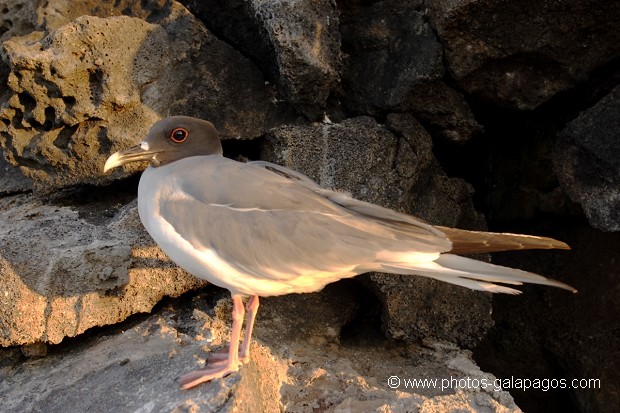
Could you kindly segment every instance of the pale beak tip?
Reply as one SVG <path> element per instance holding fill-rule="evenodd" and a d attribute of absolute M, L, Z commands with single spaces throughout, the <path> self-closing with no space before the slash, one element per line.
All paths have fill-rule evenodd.
<path fill-rule="evenodd" d="M 117 152 L 113 154 L 106 160 L 103 171 L 105 173 L 112 169 L 121 165 L 119 152 Z"/>

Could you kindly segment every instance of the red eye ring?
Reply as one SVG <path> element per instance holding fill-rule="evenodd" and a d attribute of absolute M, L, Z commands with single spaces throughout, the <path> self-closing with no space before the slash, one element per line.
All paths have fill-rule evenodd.
<path fill-rule="evenodd" d="M 176 128 L 171 132 L 170 137 L 171 140 L 176 143 L 180 143 L 184 142 L 187 138 L 189 134 L 189 133 L 186 129 L 182 128 Z"/>

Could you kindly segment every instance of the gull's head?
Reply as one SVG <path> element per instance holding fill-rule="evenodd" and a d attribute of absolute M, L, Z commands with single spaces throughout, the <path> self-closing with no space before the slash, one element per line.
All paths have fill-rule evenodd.
<path fill-rule="evenodd" d="M 156 122 L 151 128 L 145 140 L 133 147 L 112 154 L 107 160 L 104 167 L 104 173 L 111 169 L 131 162 L 142 161 L 148 161 L 154 166 L 164 165 L 187 157 L 207 155 L 222 155 L 222 149 L 218 133 L 212 123 L 200 119 L 183 116 L 172 116 Z"/>

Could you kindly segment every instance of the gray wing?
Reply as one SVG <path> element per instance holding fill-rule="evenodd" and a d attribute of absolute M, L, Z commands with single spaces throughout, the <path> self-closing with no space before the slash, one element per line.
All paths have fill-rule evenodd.
<path fill-rule="evenodd" d="M 248 163 L 256 166 L 269 170 L 301 185 L 318 195 L 361 217 L 379 222 L 399 232 L 405 232 L 413 236 L 417 235 L 423 238 L 430 237 L 435 242 L 439 242 L 446 248 L 451 247 L 444 232 L 433 226 L 415 217 L 373 204 L 352 198 L 349 193 L 333 191 L 323 188 L 306 176 L 298 172 L 282 166 L 263 161 L 255 161 Z M 448 251 L 450 249 L 444 249 L 440 252 Z"/>
<path fill-rule="evenodd" d="M 331 191 L 324 189 L 307 177 L 297 172 L 281 166 L 262 161 L 251 162 L 256 165 L 272 171 L 297 182 L 314 192 L 355 213 L 378 221 L 392 228 L 396 231 L 405 231 L 422 235 L 429 233 L 434 234 L 441 238 L 446 238 L 451 242 L 450 252 L 454 254 L 463 254 L 532 249 L 571 249 L 568 245 L 563 242 L 547 237 L 518 234 L 472 231 L 440 226 L 433 226 L 413 217 L 382 207 L 354 199 L 348 194 Z"/>
<path fill-rule="evenodd" d="M 361 272 L 370 270 L 378 253 L 382 251 L 401 252 L 441 252 L 450 250 L 451 244 L 440 231 L 409 216 L 353 199 L 346 194 L 325 190 L 303 175 L 276 165 L 265 163 L 241 163 L 217 156 L 206 162 L 203 157 L 187 158 L 192 163 L 171 176 L 181 193 L 161 201 L 160 213 L 182 237 L 198 248 L 214 249 L 225 260 L 248 272 L 264 277 L 283 279 L 296 276 L 299 272 L 328 271 L 344 267 L 355 267 Z M 264 268 L 276 269 L 267 275 L 263 272 Z M 191 170 L 191 175 L 181 172 Z"/>

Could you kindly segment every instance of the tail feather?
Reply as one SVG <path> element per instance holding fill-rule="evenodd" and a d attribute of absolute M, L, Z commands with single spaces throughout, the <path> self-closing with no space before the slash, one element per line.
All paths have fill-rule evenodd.
<path fill-rule="evenodd" d="M 531 283 L 552 286 L 568 290 L 574 292 L 578 292 L 574 288 L 562 282 L 546 278 L 540 275 L 522 270 L 505 267 L 450 254 L 442 254 L 439 258 L 432 262 L 410 264 L 406 263 L 383 263 L 380 270 L 400 274 L 413 274 L 431 278 L 477 290 L 513 294 L 519 294 L 520 291 L 494 283 L 521 285 L 525 283 Z"/>
<path fill-rule="evenodd" d="M 494 293 L 502 293 L 514 295 L 518 295 L 522 292 L 516 289 L 483 281 L 466 278 L 462 278 L 457 276 L 446 274 L 436 274 L 430 275 L 429 273 L 428 277 L 441 281 L 479 291 L 484 291 Z"/>
<path fill-rule="evenodd" d="M 507 233 L 500 233 L 473 231 L 438 226 L 437 228 L 443 232 L 452 243 L 452 249 L 450 252 L 456 254 L 463 254 L 493 252 L 514 250 L 537 249 L 571 249 L 566 243 L 547 237 Z"/>

